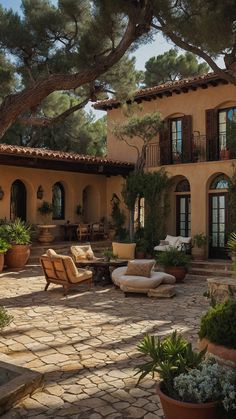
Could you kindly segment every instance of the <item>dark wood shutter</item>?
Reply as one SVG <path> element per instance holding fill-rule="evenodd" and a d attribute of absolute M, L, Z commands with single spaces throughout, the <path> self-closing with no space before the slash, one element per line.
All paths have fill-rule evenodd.
<path fill-rule="evenodd" d="M 192 115 L 185 115 L 182 119 L 182 160 L 185 164 L 192 161 Z"/>
<path fill-rule="evenodd" d="M 159 135 L 160 149 L 160 164 L 163 165 L 171 164 L 171 121 L 172 120 L 168 119 L 164 121 L 163 127 L 160 131 Z"/>
<path fill-rule="evenodd" d="M 206 110 L 206 141 L 207 159 L 210 160 L 218 160 L 219 156 L 219 151 L 218 130 L 218 110 L 214 109 L 208 109 L 210 110 Z"/>

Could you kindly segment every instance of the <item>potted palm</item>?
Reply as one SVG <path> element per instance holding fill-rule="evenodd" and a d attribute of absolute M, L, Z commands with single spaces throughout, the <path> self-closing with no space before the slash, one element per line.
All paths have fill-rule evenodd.
<path fill-rule="evenodd" d="M 157 393 L 160 398 L 164 413 L 166 419 L 212 419 L 223 418 L 223 414 L 227 412 L 227 418 L 233 417 L 236 412 L 236 393 L 235 389 L 236 379 L 236 374 L 224 367 L 210 360 L 205 360 L 205 349 L 198 353 L 193 351 L 192 345 L 175 331 L 169 336 L 162 340 L 158 337 L 147 335 L 138 346 L 138 350 L 149 359 L 136 368 L 139 375 L 139 381 L 151 372 L 152 376 L 157 372 L 161 380 L 157 387 Z M 220 410 L 224 412 L 219 415 Z"/>
<path fill-rule="evenodd" d="M 8 268 L 18 269 L 22 269 L 26 264 L 29 258 L 30 254 L 31 231 L 31 227 L 23 221 L 19 219 L 14 220 L 2 226 L 2 231 L 3 237 L 9 244 L 10 242 L 10 247 L 7 251 L 5 255 L 5 262 Z"/>
<path fill-rule="evenodd" d="M 4 254 L 9 250 L 11 246 L 4 238 L 0 237 L 0 273 L 2 272 L 4 264 Z M 0 234 L 1 236 L 1 231 Z"/>
<path fill-rule="evenodd" d="M 207 235 L 206 237 L 203 233 L 199 233 L 193 236 L 193 244 L 192 255 L 194 260 L 201 261 L 206 259 L 206 253 Z"/>
<path fill-rule="evenodd" d="M 174 247 L 171 247 L 167 250 L 159 253 L 157 257 L 157 263 L 162 266 L 164 267 L 164 271 L 169 274 L 175 276 L 177 282 L 182 281 L 185 277 L 187 272 L 187 268 L 190 262 L 190 256 L 185 254 L 183 251 L 181 251 Z"/>
<path fill-rule="evenodd" d="M 38 224 L 39 232 L 38 241 L 46 245 L 50 243 L 54 240 L 54 235 L 50 232 L 57 226 L 55 225 L 50 223 L 49 216 L 52 214 L 53 210 L 53 205 L 47 201 L 43 201 L 42 205 L 38 207 L 38 211 L 42 216 L 44 219 L 44 223 L 39 225 Z"/>

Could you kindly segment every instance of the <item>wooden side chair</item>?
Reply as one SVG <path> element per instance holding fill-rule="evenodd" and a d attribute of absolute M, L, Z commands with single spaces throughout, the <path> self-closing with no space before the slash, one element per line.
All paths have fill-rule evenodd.
<path fill-rule="evenodd" d="M 105 237 L 104 224 L 102 223 L 93 223 L 92 226 L 91 230 L 91 234 L 92 240 L 95 240 L 95 238 L 102 239 Z"/>
<path fill-rule="evenodd" d="M 67 295 L 68 291 L 70 287 L 84 283 L 88 283 L 90 289 L 92 285 L 92 278 L 93 274 L 92 271 L 85 269 L 77 269 L 71 257 L 57 254 L 53 250 L 49 249 L 46 255 L 41 256 L 40 260 L 43 271 L 45 276 L 46 281 L 45 292 L 51 283 L 57 284 L 62 286 L 64 290 L 64 295 Z"/>
<path fill-rule="evenodd" d="M 90 238 L 90 224 L 79 224 L 77 228 L 77 236 L 79 241 L 82 241 L 84 239 L 89 240 Z"/>

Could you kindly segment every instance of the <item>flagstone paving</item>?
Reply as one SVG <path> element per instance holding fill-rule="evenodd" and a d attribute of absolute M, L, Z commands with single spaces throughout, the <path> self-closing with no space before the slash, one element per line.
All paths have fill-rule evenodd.
<path fill-rule="evenodd" d="M 206 286 L 204 280 L 187 280 L 182 284 L 177 284 L 177 296 L 171 300 L 160 300 L 143 296 L 133 296 L 125 298 L 123 293 L 111 286 L 103 287 L 94 287 L 91 291 L 84 287 L 69 291 L 68 297 L 64 297 L 60 288 L 52 285 L 47 292 L 43 291 L 45 281 L 41 274 L 40 267 L 30 267 L 19 273 L 5 273 L 0 275 L 0 305 L 4 305 L 14 317 L 13 322 L 0 335 L 0 352 L 8 354 L 17 364 L 44 373 L 44 387 L 36 392 L 6 413 L 2 418 L 28 418 L 41 419 L 45 418 L 98 419 L 102 418 L 113 419 L 143 418 L 148 419 L 161 419 L 163 414 L 155 389 L 155 381 L 148 377 L 136 387 L 137 379 L 134 375 L 134 368 L 141 360 L 136 348 L 139 341 L 147 332 L 164 336 L 177 328 L 196 345 L 199 322 L 201 315 L 208 308 L 208 303 L 203 296 Z"/>

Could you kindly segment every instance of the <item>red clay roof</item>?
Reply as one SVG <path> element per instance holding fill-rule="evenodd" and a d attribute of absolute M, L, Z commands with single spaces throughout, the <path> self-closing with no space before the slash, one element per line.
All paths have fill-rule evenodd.
<path fill-rule="evenodd" d="M 134 167 L 131 163 L 115 160 L 108 159 L 104 157 L 99 157 L 88 155 L 83 155 L 73 152 L 56 151 L 48 149 L 38 148 L 33 148 L 14 145 L 0 144 L 0 155 L 15 155 L 27 157 L 33 157 L 61 161 L 69 161 L 88 164 L 87 163 L 96 165 L 97 164 L 108 165 L 113 166 Z"/>
<path fill-rule="evenodd" d="M 156 86 L 137 90 L 134 96 L 134 100 L 145 100 L 145 97 L 154 97 L 158 96 L 162 97 L 162 93 L 164 95 L 169 92 L 177 93 L 186 92 L 191 88 L 195 90 L 197 87 L 206 86 L 206 88 L 209 83 L 215 86 L 219 83 L 225 83 L 225 84 L 229 83 L 217 74 L 213 72 L 207 74 L 190 78 L 179 80 L 173 82 L 169 82 Z M 106 100 L 100 101 L 94 105 L 95 109 L 107 110 L 108 109 L 119 106 L 120 102 L 114 98 Z"/>

